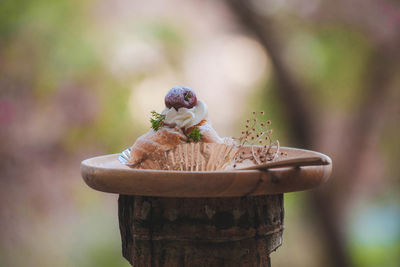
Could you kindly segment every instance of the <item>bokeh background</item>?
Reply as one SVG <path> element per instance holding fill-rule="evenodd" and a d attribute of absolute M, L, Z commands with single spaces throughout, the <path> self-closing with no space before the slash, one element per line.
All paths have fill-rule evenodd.
<path fill-rule="evenodd" d="M 198 96 L 208 104 L 210 117 L 215 127 L 222 136 L 236 136 L 251 110 L 264 110 L 273 123 L 274 137 L 283 145 L 318 150 L 333 157 L 334 171 L 329 182 L 317 190 L 285 194 L 286 210 L 284 240 L 282 247 L 272 254 L 272 266 L 342 266 L 347 267 L 400 266 L 400 104 L 400 5 L 398 1 L 380 0 L 329 1 L 325 0 L 236 0 L 214 1 L 154 0 L 142 1 L 120 0 L 0 0 L 0 266 L 129 266 L 122 257 L 117 216 L 117 196 L 94 191 L 86 186 L 80 176 L 80 162 L 86 158 L 107 153 L 117 153 L 130 146 L 137 137 L 149 129 L 150 110 L 162 111 L 164 94 L 174 85 L 187 85 L 196 90 Z"/>

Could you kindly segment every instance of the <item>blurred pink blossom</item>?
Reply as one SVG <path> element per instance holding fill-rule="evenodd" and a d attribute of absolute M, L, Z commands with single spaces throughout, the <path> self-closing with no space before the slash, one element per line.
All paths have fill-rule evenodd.
<path fill-rule="evenodd" d="M 0 124 L 1 126 L 6 125 L 8 125 L 12 123 L 15 117 L 16 113 L 16 107 L 10 101 L 6 100 L 0 100 Z"/>

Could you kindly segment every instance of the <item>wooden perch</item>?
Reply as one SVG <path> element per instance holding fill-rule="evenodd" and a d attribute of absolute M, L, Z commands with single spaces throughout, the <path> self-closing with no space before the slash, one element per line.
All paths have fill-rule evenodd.
<path fill-rule="evenodd" d="M 119 219 L 123 250 L 123 255 L 134 267 L 149 266 L 223 266 L 229 267 L 256 266 L 271 267 L 269 255 L 281 245 L 283 228 L 283 194 L 258 196 L 230 198 L 167 198 L 120 195 L 119 200 Z"/>

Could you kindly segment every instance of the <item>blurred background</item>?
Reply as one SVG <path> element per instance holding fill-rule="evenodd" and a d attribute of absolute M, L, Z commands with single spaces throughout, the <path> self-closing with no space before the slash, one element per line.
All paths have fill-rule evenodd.
<path fill-rule="evenodd" d="M 150 0 L 146 1 L 112 0 L 0 0 L 0 266 L 130 266 L 122 257 L 117 214 L 117 196 L 93 191 L 85 185 L 80 175 L 80 162 L 86 158 L 108 153 L 118 153 L 132 144 L 136 138 L 148 130 L 151 110 L 162 111 L 164 94 L 174 85 L 188 85 L 208 104 L 210 119 L 221 136 L 235 136 L 252 110 L 264 110 L 274 129 L 274 137 L 283 145 L 318 150 L 332 157 L 334 170 L 330 181 L 317 190 L 285 194 L 285 228 L 283 245 L 272 255 L 272 266 L 316 267 L 320 266 L 391 267 L 400 266 L 400 104 L 400 5 L 399 1 L 379 0 L 328 1 L 324 0 L 232 0 L 218 1 Z"/>

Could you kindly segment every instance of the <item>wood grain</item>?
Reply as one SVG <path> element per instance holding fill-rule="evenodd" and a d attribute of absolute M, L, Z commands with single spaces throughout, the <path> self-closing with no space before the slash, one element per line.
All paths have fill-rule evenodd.
<path fill-rule="evenodd" d="M 203 172 L 175 171 L 142 170 L 129 168 L 118 161 L 118 154 L 107 155 L 84 160 L 81 165 L 81 172 L 85 182 L 94 189 L 105 192 L 130 195 L 169 197 L 233 197 L 255 195 L 276 194 L 311 189 L 326 181 L 329 177 L 332 169 L 332 164 L 330 158 L 320 153 L 311 151 L 291 148 L 281 148 L 282 152 L 287 153 L 286 159 L 308 157 L 315 157 L 324 158 L 328 163 L 327 165 L 300 167 L 296 168 L 290 167 L 273 169 L 264 171 L 254 170 L 215 171 Z"/>
<path fill-rule="evenodd" d="M 123 251 L 123 255 L 134 267 L 155 266 L 178 266 L 243 267 L 270 267 L 270 253 L 278 248 L 282 244 L 283 221 L 283 194 L 277 195 L 228 198 L 166 198 L 119 195 L 119 219 Z"/>
<path fill-rule="evenodd" d="M 302 167 L 309 166 L 328 165 L 332 163 L 325 158 L 319 157 L 301 157 L 299 158 L 294 158 L 277 161 L 273 161 L 262 164 L 256 165 L 250 167 L 246 167 L 236 170 L 265 170 L 274 168 L 291 167 Z"/>

